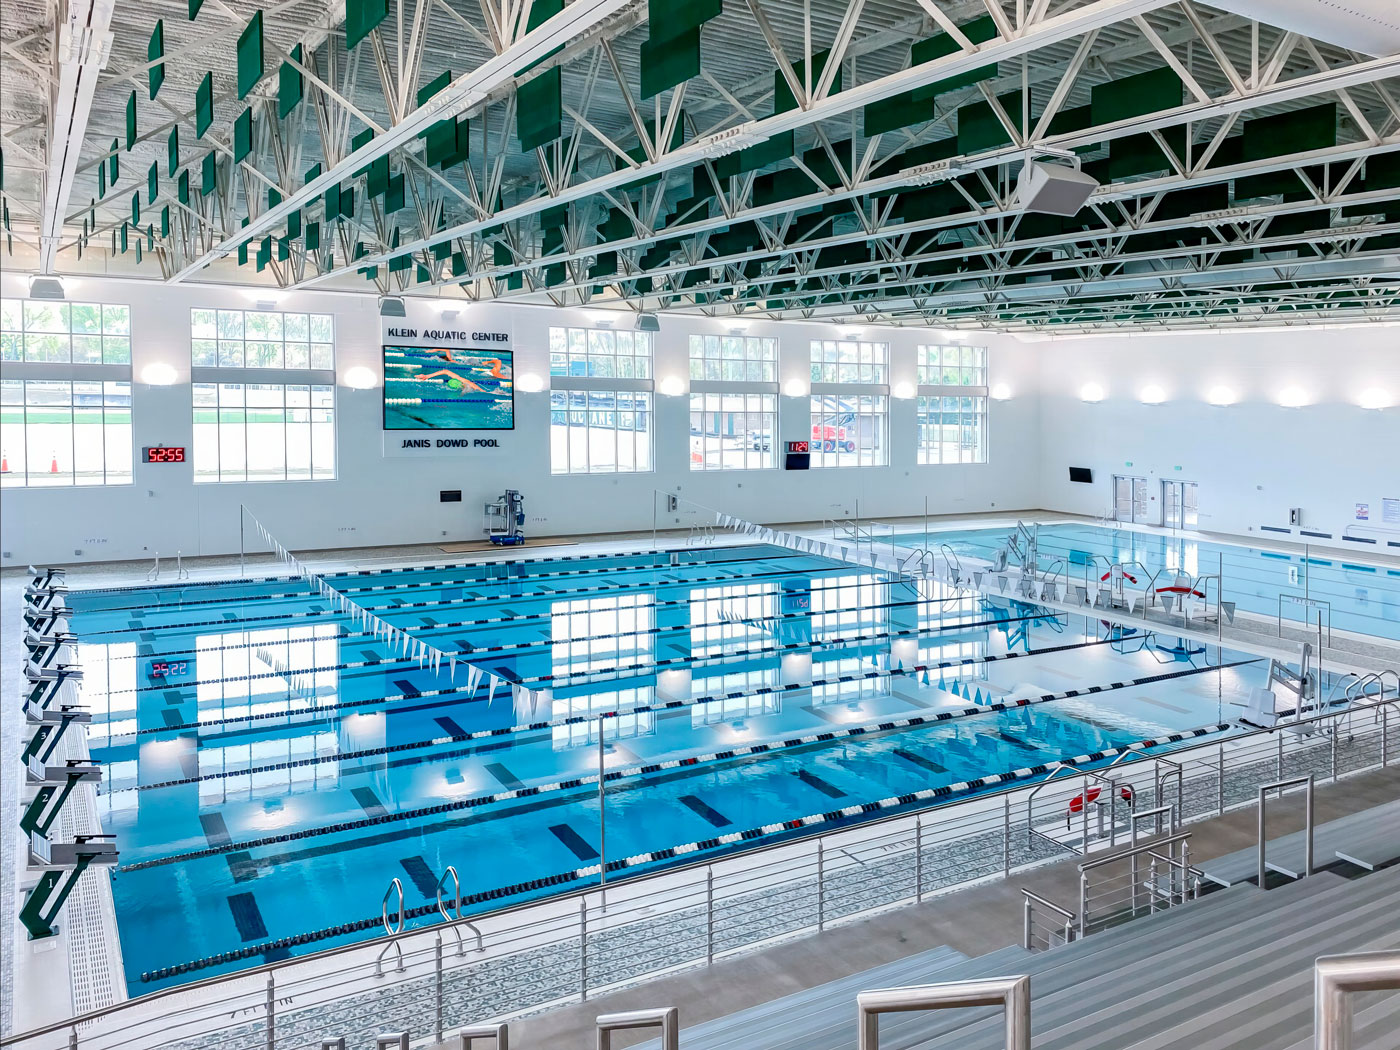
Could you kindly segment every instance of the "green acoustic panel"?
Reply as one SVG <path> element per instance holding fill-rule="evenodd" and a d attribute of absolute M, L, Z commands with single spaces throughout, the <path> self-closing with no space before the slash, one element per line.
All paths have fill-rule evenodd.
<path fill-rule="evenodd" d="M 190 203 L 190 175 L 188 169 L 180 172 L 178 180 L 177 198 L 181 204 L 188 206 Z"/>
<path fill-rule="evenodd" d="M 470 152 L 470 124 L 468 118 L 459 116 L 454 127 L 454 147 L 451 153 L 443 157 L 439 163 L 439 167 L 445 170 L 457 164 L 466 162 Z"/>
<path fill-rule="evenodd" d="M 115 189 L 120 173 L 120 166 L 119 155 L 120 145 L 118 140 L 114 138 L 111 144 L 107 167 L 108 181 L 111 186 Z"/>
<path fill-rule="evenodd" d="M 549 255 L 561 252 L 564 247 L 565 227 L 553 227 L 543 230 L 541 251 L 542 255 Z"/>
<path fill-rule="evenodd" d="M 499 241 L 492 244 L 493 252 L 493 264 L 496 266 L 510 266 L 514 261 L 514 256 L 507 244 Z"/>
<path fill-rule="evenodd" d="M 652 38 L 672 37 L 697 28 L 723 13 L 722 0 L 648 0 L 648 31 Z"/>
<path fill-rule="evenodd" d="M 138 239 L 135 246 L 136 261 L 138 265 L 142 263 L 143 259 L 143 249 L 140 240 Z"/>
<path fill-rule="evenodd" d="M 253 15 L 239 37 L 237 43 L 237 93 L 240 100 L 246 97 L 264 76 L 265 70 L 263 23 L 262 12 L 257 10 Z"/>
<path fill-rule="evenodd" d="M 791 157 L 795 151 L 795 140 L 794 133 L 789 131 L 770 138 L 764 142 L 721 158 L 715 164 L 716 174 L 723 178 L 741 174 L 759 169 Z"/>
<path fill-rule="evenodd" d="M 141 211 L 140 196 L 139 192 L 132 193 L 131 204 L 131 221 L 133 225 L 139 225 Z"/>
<path fill-rule="evenodd" d="M 98 197 L 105 197 L 107 186 L 107 164 L 103 162 L 99 161 L 98 168 Z"/>
<path fill-rule="evenodd" d="M 957 141 L 959 154 L 966 155 L 1008 145 L 1013 141 L 989 102 L 983 101 L 957 109 L 958 123 Z M 997 96 L 997 100 L 1014 125 L 1019 129 L 1021 118 L 1021 96 L 1019 92 L 1010 92 Z"/>
<path fill-rule="evenodd" d="M 417 263 L 415 271 L 415 277 L 416 283 L 430 283 L 432 278 L 431 273 L 427 267 L 421 263 Z"/>
<path fill-rule="evenodd" d="M 589 267 L 588 274 L 589 278 L 597 278 L 617 274 L 617 251 L 607 251 L 599 254 L 594 264 Z"/>
<path fill-rule="evenodd" d="M 195 113 L 196 131 L 197 138 L 201 138 L 213 123 L 214 115 L 214 97 L 211 72 L 206 72 L 197 89 Z"/>
<path fill-rule="evenodd" d="M 412 256 L 405 254 L 390 259 L 388 265 L 388 269 L 390 273 L 402 272 L 413 268 L 414 261 Z"/>
<path fill-rule="evenodd" d="M 164 57 L 164 40 L 163 19 L 158 19 L 148 42 L 147 57 L 149 62 L 156 62 Z M 148 75 L 149 99 L 155 99 L 165 79 L 165 69 L 164 62 L 149 66 Z"/>
<path fill-rule="evenodd" d="M 433 123 L 423 134 L 424 142 L 424 162 L 431 166 L 440 166 L 455 154 L 457 146 L 457 128 L 455 120 L 449 119 Z"/>
<path fill-rule="evenodd" d="M 324 195 L 325 208 L 324 213 L 325 221 L 329 222 L 338 218 L 340 214 L 340 186 L 332 185 L 326 191 Z"/>
<path fill-rule="evenodd" d="M 467 264 L 464 252 L 454 252 L 451 256 L 451 273 L 454 278 L 464 276 L 467 272 Z"/>
<path fill-rule="evenodd" d="M 542 146 L 559 138 L 562 132 L 561 69 L 556 65 L 519 86 L 517 94 L 517 134 L 522 151 L 526 151 Z"/>
<path fill-rule="evenodd" d="M 643 99 L 651 98 L 700 74 L 700 29 L 695 28 L 664 39 L 648 39 L 642 43 L 640 49 L 641 95 Z"/>
<path fill-rule="evenodd" d="M 789 85 L 781 70 L 774 70 L 774 114 L 784 112 L 797 108 L 797 102 Z M 812 55 L 811 89 L 815 92 L 830 55 L 830 49 Z M 806 61 L 800 60 L 792 64 L 797 82 L 805 87 Z M 833 79 L 829 94 L 834 94 L 842 91 L 842 72 L 838 69 Z"/>
<path fill-rule="evenodd" d="M 1337 118 L 1336 103 L 1326 103 L 1271 116 L 1249 120 L 1244 123 L 1242 138 L 1242 160 L 1247 161 L 1260 160 L 1289 154 L 1335 147 L 1337 135 Z"/>
<path fill-rule="evenodd" d="M 170 232 L 170 224 L 171 214 L 169 204 L 162 207 L 161 216 L 161 222 L 160 224 L 162 237 L 168 237 Z"/>
<path fill-rule="evenodd" d="M 432 255 L 435 260 L 441 260 L 446 258 L 451 254 L 452 248 L 451 241 L 444 241 L 430 247 Z"/>
<path fill-rule="evenodd" d="M 264 238 L 258 248 L 256 256 L 256 268 L 259 273 L 271 262 L 272 254 L 272 240 L 270 236 Z"/>
<path fill-rule="evenodd" d="M 252 111 L 251 107 L 244 110 L 235 120 L 234 127 L 233 158 L 235 163 L 240 163 L 249 155 L 252 149 Z"/>
<path fill-rule="evenodd" d="M 447 69 L 419 89 L 416 95 L 416 106 L 421 107 L 428 101 L 447 87 L 452 81 L 451 69 Z"/>
<path fill-rule="evenodd" d="M 204 0 L 188 0 L 188 21 L 194 21 L 201 10 Z"/>
<path fill-rule="evenodd" d="M 925 123 L 933 118 L 935 111 L 933 99 L 918 99 L 912 89 L 866 105 L 863 110 L 863 132 L 867 137 L 886 133 L 917 124 Z"/>
<path fill-rule="evenodd" d="M 319 223 L 307 223 L 305 231 L 305 246 L 308 251 L 314 251 L 319 250 L 320 244 L 320 227 Z"/>
<path fill-rule="evenodd" d="M 280 261 L 286 261 L 290 256 L 290 246 L 288 237 L 278 238 L 277 245 L 277 259 Z"/>
<path fill-rule="evenodd" d="M 1146 133 L 1114 139 L 1110 142 L 1108 172 L 1110 179 L 1114 180 L 1172 170 L 1171 162 L 1151 135 Z M 1184 126 L 1172 126 L 1160 130 L 1160 134 L 1178 160 L 1183 163 L 1186 147 Z"/>
<path fill-rule="evenodd" d="M 1182 81 L 1172 69 L 1166 66 L 1097 85 L 1091 89 L 1092 120 L 1095 125 L 1109 124 L 1182 106 Z"/>
<path fill-rule="evenodd" d="M 353 216 L 355 209 L 355 191 L 353 186 L 341 184 L 339 198 L 339 216 L 349 218 Z"/>
<path fill-rule="evenodd" d="M 202 165 L 201 194 L 207 196 L 215 192 L 217 184 L 217 157 L 211 150 L 203 159 Z"/>
<path fill-rule="evenodd" d="M 533 31 L 563 10 L 563 0 L 537 0 L 530 6 L 530 13 L 527 22 L 527 31 Z M 529 65 L 517 71 L 515 75 L 519 77 L 535 66 L 559 53 L 564 48 L 561 44 Z"/>
<path fill-rule="evenodd" d="M 128 226 L 124 221 L 120 229 L 120 249 L 122 253 L 126 253 L 129 247 Z"/>
<path fill-rule="evenodd" d="M 137 135 L 137 100 L 136 93 L 133 89 L 129 96 L 126 107 L 125 122 L 125 148 L 129 152 L 136 143 Z"/>
<path fill-rule="evenodd" d="M 345 21 L 346 43 L 347 50 L 353 49 L 388 16 L 388 0 L 347 0 Z"/>
<path fill-rule="evenodd" d="M 352 152 L 357 151 L 362 147 L 368 144 L 374 137 L 374 130 L 371 128 L 367 128 L 352 137 L 351 142 L 351 148 Z M 354 174 L 358 175 L 364 173 L 366 169 L 362 168 Z"/>
<path fill-rule="evenodd" d="M 282 195 L 279 190 L 273 187 L 269 187 L 267 193 L 267 204 L 269 209 L 277 207 L 282 201 Z"/>
<path fill-rule="evenodd" d="M 543 272 L 545 285 L 548 287 L 553 287 L 564 282 L 566 275 L 566 267 L 561 263 L 545 267 Z"/>
<path fill-rule="evenodd" d="M 289 213 L 286 223 L 287 236 L 292 239 L 299 238 L 302 234 L 303 224 L 300 210 Z"/>
<path fill-rule="evenodd" d="M 304 76 L 300 69 L 285 60 L 279 68 L 278 85 L 278 118 L 284 119 L 291 114 L 304 97 Z M 290 52 L 290 59 L 299 64 L 303 63 L 303 46 L 299 42 Z"/>
<path fill-rule="evenodd" d="M 384 209 L 386 215 L 395 213 L 405 207 L 405 176 L 401 173 L 389 178 L 384 197 Z"/>
<path fill-rule="evenodd" d="M 179 124 L 173 126 L 167 140 L 167 149 L 168 173 L 169 177 L 174 177 L 179 167 L 179 158 L 180 154 L 179 143 Z"/>
<path fill-rule="evenodd" d="M 154 229 L 153 224 L 148 224 L 146 232 L 147 249 L 154 250 Z"/>
<path fill-rule="evenodd" d="M 148 196 L 147 203 L 154 203 L 159 193 L 159 166 L 158 162 L 152 162 L 148 170 L 147 185 Z"/>
<path fill-rule="evenodd" d="M 386 155 L 371 162 L 367 168 L 366 196 L 370 198 L 380 197 L 387 191 L 391 175 L 389 161 L 389 157 Z"/>
<path fill-rule="evenodd" d="M 996 77 L 999 69 L 995 62 L 914 89 L 913 93 L 918 100 L 932 99 L 938 95 Z M 911 65 L 917 65 L 960 52 L 960 47 L 950 34 L 941 33 L 915 43 L 911 49 Z M 994 39 L 999 35 L 993 18 L 989 15 L 964 23 L 959 28 L 972 44 L 982 44 Z"/>
<path fill-rule="evenodd" d="M 246 266 L 248 262 L 248 256 L 249 246 L 247 241 L 243 241 L 238 247 L 237 252 L 238 266 Z"/>

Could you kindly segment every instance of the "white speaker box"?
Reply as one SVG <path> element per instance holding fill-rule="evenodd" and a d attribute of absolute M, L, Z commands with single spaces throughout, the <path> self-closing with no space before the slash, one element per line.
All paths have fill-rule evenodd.
<path fill-rule="evenodd" d="M 1078 213 L 1099 183 L 1092 177 L 1074 167 L 1040 161 L 1028 161 L 1023 167 L 1017 186 L 1018 203 L 1024 211 L 1065 216 L 1072 216 Z"/>

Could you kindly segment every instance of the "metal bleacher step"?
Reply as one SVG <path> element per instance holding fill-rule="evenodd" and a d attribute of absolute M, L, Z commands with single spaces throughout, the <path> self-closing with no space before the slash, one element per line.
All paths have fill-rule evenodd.
<path fill-rule="evenodd" d="M 1400 913 L 1395 906 L 1400 890 L 1400 878 L 1371 885 L 1324 874 L 1298 884 L 1262 894 L 1273 906 L 1240 922 L 1233 920 L 1165 952 L 1155 937 L 1144 937 L 1130 950 L 1103 957 L 1070 986 L 1050 987 L 1032 973 L 1032 1019 L 1036 1050 L 1204 1050 L 1200 1027 L 1221 1019 L 1227 1028 L 1215 1050 L 1256 1050 L 1251 1043 L 1231 1042 L 1228 1019 L 1251 1015 L 1251 1004 L 1275 983 L 1299 976 L 1307 986 L 1315 956 L 1400 936 Z M 988 1050 L 1001 1047 L 1002 1033 L 995 1023 L 961 1029 L 954 1040 L 903 1041 L 898 1045 L 926 1050 Z M 1311 1005 L 1310 995 L 1298 993 L 1299 1005 Z"/>
<path fill-rule="evenodd" d="M 1384 804 L 1319 825 L 1314 829 L 1314 866 L 1321 867 L 1342 859 L 1369 870 L 1400 858 L 1400 801 Z M 1257 872 L 1257 848 L 1249 847 L 1197 865 L 1209 880 L 1223 886 L 1234 885 L 1256 877 Z M 1269 840 L 1265 856 L 1272 866 L 1296 878 L 1304 866 L 1305 834 L 1300 831 Z"/>

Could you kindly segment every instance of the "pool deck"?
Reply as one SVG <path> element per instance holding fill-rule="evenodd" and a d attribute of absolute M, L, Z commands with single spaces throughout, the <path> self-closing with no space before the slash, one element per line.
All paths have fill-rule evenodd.
<path fill-rule="evenodd" d="M 126 998 L 109 889 L 99 871 L 83 877 L 65 914 L 66 927 L 58 936 L 40 944 L 29 944 L 17 918 L 23 843 L 8 829 L 0 838 L 0 912 L 9 924 L 7 945 L 0 962 L 0 1032 L 22 1031 Z M 864 935 L 875 944 L 863 949 L 838 943 L 803 961 L 804 943 L 853 936 L 844 928 L 753 956 L 794 957 L 790 963 L 772 963 L 773 982 L 757 1000 L 732 998 L 720 987 L 707 992 L 724 1012 L 928 947 L 947 944 L 973 954 L 978 931 L 1001 931 L 989 918 L 996 902 L 1015 899 L 1003 918 L 1019 931 L 1020 909 L 1017 887 L 1004 883 L 956 895 L 972 903 L 971 894 L 989 894 L 981 918 L 967 921 L 967 948 L 951 934 L 947 917 L 927 920 L 939 937 L 903 942 L 925 927 L 908 909 L 849 928 L 876 927 L 890 932 Z M 446 554 L 439 543 L 373 548 L 344 548 L 307 553 L 302 560 L 319 573 L 443 563 L 466 564 L 506 559 L 631 552 L 649 548 L 655 538 L 665 545 L 685 546 L 688 528 L 653 534 L 651 530 L 595 536 L 560 537 L 555 547 L 544 537 L 522 550 L 505 549 Z M 0 673 L 7 695 L 13 696 L 22 677 L 22 591 L 29 573 L 13 566 L 0 573 Z M 146 585 L 150 562 L 89 562 L 73 568 L 73 589 Z M 1056 512 L 1022 511 L 930 517 L 928 523 L 941 529 L 999 525 L 1019 518 L 1094 523 L 1094 519 Z M 21 718 L 0 718 L 0 775 L 8 785 L 20 782 L 19 756 L 25 727 Z M 238 556 L 188 558 L 184 566 L 192 582 L 239 578 Z M 1226 630 L 1224 642 L 1267 655 L 1290 654 L 1292 638 L 1268 638 L 1259 630 Z M 1302 545 L 1269 538 L 1200 532 L 1181 535 L 1208 541 L 1302 552 Z M 274 555 L 260 554 L 246 558 L 245 574 L 252 577 L 282 575 L 284 568 Z M 14 830 L 19 820 L 19 792 L 0 792 L 0 826 Z M 761 964 L 744 959 L 715 966 L 713 973 L 735 972 L 734 988 L 749 990 L 744 966 Z M 699 981 L 691 974 L 647 986 L 656 989 Z M 678 1001 L 686 1024 L 712 1015 L 686 1009 L 686 1001 Z M 1400 558 L 1359 555 L 1359 559 L 1400 567 Z M 885 520 L 911 529 L 923 526 L 923 517 Z M 169 584 L 175 578 L 174 565 L 167 559 L 158 582 Z M 643 1002 L 630 993 L 619 993 L 617 1002 L 658 1003 L 649 992 Z M 558 1042 L 557 1047 L 592 1045 L 591 1028 L 575 1042 Z M 795 531 L 819 534 L 820 522 L 789 525 Z M 1378 645 L 1372 657 L 1389 660 L 1396 648 Z M 1016 938 L 986 932 L 993 948 Z M 592 1002 L 579 1010 L 573 1023 L 598 1011 Z M 85 814 L 75 808 L 75 819 L 95 822 L 95 808 Z M 1047 883 L 1050 898 L 1066 897 L 1064 889 Z M 1334 670 L 1347 654 L 1334 652 L 1327 665 Z M 1386 773 L 1390 796 L 1396 796 L 1395 775 Z M 723 537 L 722 546 L 747 542 L 739 537 Z M 940 916 L 941 901 L 923 906 Z M 573 1016 L 573 1007 L 545 1016 Z M 1348 793 L 1366 778 L 1346 781 Z M 532 1045 L 554 1045 L 529 1036 Z"/>

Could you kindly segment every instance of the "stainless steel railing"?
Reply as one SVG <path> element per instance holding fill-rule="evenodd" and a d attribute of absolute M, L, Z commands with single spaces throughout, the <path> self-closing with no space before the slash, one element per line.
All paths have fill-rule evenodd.
<path fill-rule="evenodd" d="M 1162 910 L 1183 904 L 1199 897 L 1200 873 L 1191 866 L 1189 856 L 1190 832 L 1176 832 L 1079 865 L 1079 901 L 1076 936 L 1081 938 L 1130 916 Z"/>
<path fill-rule="evenodd" d="M 1314 849 L 1314 803 L 1315 779 L 1312 773 L 1305 776 L 1291 778 L 1260 785 L 1258 789 L 1257 818 L 1257 876 L 1259 889 L 1267 889 L 1267 874 L 1269 870 L 1277 870 L 1284 874 L 1294 874 L 1269 863 L 1267 859 L 1267 800 L 1270 792 L 1277 791 L 1281 794 L 1290 787 L 1305 786 L 1304 861 L 1304 877 L 1313 875 Z"/>
<path fill-rule="evenodd" d="M 865 991 L 857 995 L 858 1033 L 858 1050 L 879 1050 L 879 1022 L 881 1014 L 985 1006 L 1002 1006 L 1004 1010 L 1005 1047 L 1009 1050 L 1030 1050 L 1030 1014 L 1031 1004 L 1030 979 L 1027 975 Z"/>
<path fill-rule="evenodd" d="M 611 1050 L 611 1040 L 613 1033 L 654 1028 L 660 1028 L 661 1050 L 679 1050 L 679 1025 L 677 1008 L 670 1007 L 622 1012 L 600 1015 L 596 1018 L 597 1050 Z"/>
<path fill-rule="evenodd" d="M 1038 847 L 1023 823 L 1025 785 L 929 809 L 918 816 L 900 813 L 812 838 L 762 846 L 608 884 L 606 910 L 594 885 L 548 899 L 408 928 L 399 933 L 148 993 L 121 1003 L 0 1039 L 0 1047 L 33 1050 L 141 1050 L 203 1039 L 227 1050 L 266 1050 L 263 1021 L 276 1018 L 278 1032 L 293 1032 L 298 1018 L 331 1009 L 363 1033 L 399 1027 L 420 1030 L 437 1015 L 437 1034 L 477 1018 L 588 998 L 603 990 L 689 964 L 703 964 L 986 878 L 1000 877 L 1064 855 Z M 1400 702 L 1389 700 L 1352 712 L 1354 738 L 1324 731 L 1348 717 L 1345 711 L 1309 717 L 1300 724 L 1322 730 L 1310 733 L 1256 730 L 1174 754 L 1186 787 L 1176 819 L 1186 823 L 1257 803 L 1258 785 L 1312 772 L 1319 783 L 1394 764 L 1400 757 L 1400 736 L 1387 727 Z M 468 922 L 480 929 L 487 951 L 461 954 L 442 949 Z M 375 958 L 390 944 L 397 964 L 375 979 Z M 276 1050 L 301 1050 L 312 1038 L 293 1043 L 279 1034 Z M 1113 769 L 1118 776 L 1153 767 L 1131 761 Z M 515 968 L 510 981 L 487 981 L 505 965 Z M 1065 778 L 1066 798 L 1076 786 Z"/>
<path fill-rule="evenodd" d="M 1373 990 L 1400 990 L 1400 950 L 1319 957 L 1315 962 L 1314 995 L 1315 1050 L 1353 1050 L 1353 1020 L 1349 996 L 1355 992 Z"/>
<path fill-rule="evenodd" d="M 1023 928 L 1022 947 L 1029 951 L 1041 949 L 1042 935 L 1045 949 L 1074 941 L 1077 919 L 1074 913 L 1023 887 L 1021 891 L 1023 896 Z M 1041 909 L 1051 912 L 1059 921 L 1048 925 L 1037 922 L 1036 912 Z"/>

